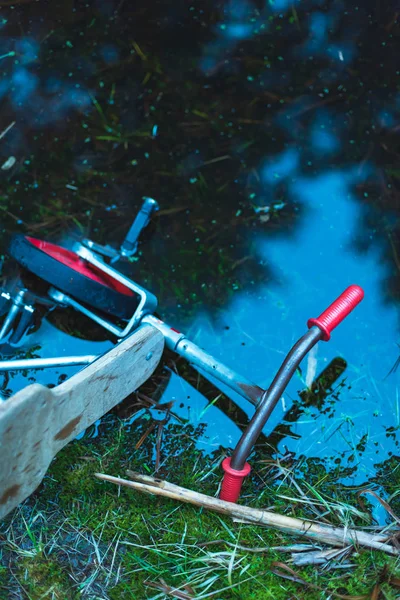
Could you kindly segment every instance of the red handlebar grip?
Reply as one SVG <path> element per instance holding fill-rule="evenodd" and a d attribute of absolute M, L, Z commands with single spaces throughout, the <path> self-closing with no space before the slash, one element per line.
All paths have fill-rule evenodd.
<path fill-rule="evenodd" d="M 320 328 L 324 333 L 323 340 L 327 342 L 330 338 L 331 331 L 340 324 L 361 301 L 364 297 L 364 293 L 361 287 L 354 285 L 350 285 L 317 319 L 309 319 L 307 324 L 309 328 L 316 326 Z"/>
<path fill-rule="evenodd" d="M 241 470 L 234 469 L 230 466 L 231 458 L 227 456 L 222 463 L 222 466 L 224 473 L 220 495 L 220 499 L 229 502 L 235 502 L 238 500 L 244 478 L 249 474 L 251 469 L 250 465 L 246 461 L 244 468 Z"/>

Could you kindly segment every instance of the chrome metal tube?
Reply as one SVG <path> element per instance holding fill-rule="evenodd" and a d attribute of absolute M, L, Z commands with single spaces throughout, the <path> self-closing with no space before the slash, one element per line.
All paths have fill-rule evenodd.
<path fill-rule="evenodd" d="M 63 305 L 69 306 L 80 312 L 94 321 L 104 328 L 109 331 L 117 337 L 123 337 L 123 330 L 112 324 L 98 315 L 92 311 L 86 308 L 69 296 L 55 288 L 50 288 L 48 294 L 54 301 Z"/>
<path fill-rule="evenodd" d="M 123 275 L 118 271 L 109 266 L 100 259 L 91 251 L 83 246 L 75 252 L 81 257 L 111 277 L 127 287 L 139 295 L 140 299 L 137 309 L 125 327 L 121 332 L 119 337 L 125 337 L 132 331 L 137 328 L 145 314 L 154 312 L 157 307 L 157 298 L 150 292 Z"/>
<path fill-rule="evenodd" d="M 256 406 L 264 393 L 264 390 L 252 382 L 228 367 L 211 355 L 192 342 L 183 334 L 157 318 L 153 315 L 147 315 L 141 320 L 156 327 L 163 333 L 167 347 L 187 360 L 190 364 L 214 377 L 226 385 Z"/>
<path fill-rule="evenodd" d="M 153 212 L 159 210 L 159 206 L 156 200 L 146 197 L 143 202 L 142 206 L 130 228 L 121 246 L 121 255 L 124 256 L 129 257 L 135 254 L 137 250 L 139 237 L 144 228 L 148 225 Z"/>
<path fill-rule="evenodd" d="M 91 363 L 99 357 L 96 355 L 84 355 L 82 356 L 72 356 L 48 358 L 21 359 L 0 361 L 0 372 L 5 371 L 9 371 L 31 369 L 37 369 L 53 367 L 62 367 L 82 365 L 86 365 Z"/>
<path fill-rule="evenodd" d="M 2 327 L 0 331 L 0 340 L 7 335 L 20 311 L 20 307 L 24 304 L 23 303 L 24 296 L 26 292 L 25 290 L 20 290 L 14 299 L 12 299 L 12 303 L 7 315 L 3 323 Z"/>

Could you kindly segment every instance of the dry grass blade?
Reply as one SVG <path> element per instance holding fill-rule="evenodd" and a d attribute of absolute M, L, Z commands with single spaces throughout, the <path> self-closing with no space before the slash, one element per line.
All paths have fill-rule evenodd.
<path fill-rule="evenodd" d="M 299 553 L 307 553 L 315 548 L 315 546 L 308 544 L 295 544 L 287 546 L 278 546 L 256 547 L 249 547 L 230 542 L 226 540 L 221 539 L 219 540 L 214 540 L 207 542 L 203 542 L 198 544 L 199 547 L 207 547 L 213 545 L 224 545 L 235 548 L 239 550 L 245 551 L 251 553 L 267 553 L 273 551 Z"/>
<path fill-rule="evenodd" d="M 382 588 L 382 584 L 387 584 L 392 587 L 400 587 L 400 581 L 397 577 L 392 577 L 390 570 L 387 564 L 382 567 L 382 569 L 375 584 L 370 597 L 370 600 L 380 600 L 381 596 L 387 598 Z M 398 598 L 400 596 L 396 593 L 394 597 Z"/>
<path fill-rule="evenodd" d="M 186 210 L 189 208 L 186 206 L 182 206 L 178 207 L 175 207 L 167 209 L 163 209 L 156 212 L 154 216 L 158 218 L 162 216 L 169 216 Z"/>
<path fill-rule="evenodd" d="M 378 496 L 374 490 L 370 489 L 366 489 L 359 492 L 358 496 L 359 498 L 359 502 L 363 504 L 360 497 L 362 495 L 370 494 L 371 495 L 378 500 L 378 501 L 393 518 L 399 525 L 400 523 L 400 518 L 395 514 L 393 510 L 388 503 Z"/>
<path fill-rule="evenodd" d="M 156 451 L 155 472 L 159 471 L 160 466 L 161 458 L 161 450 L 162 438 L 165 424 L 167 423 L 169 416 L 169 411 L 167 411 L 167 414 L 164 420 L 158 422 L 157 432 L 156 447 Z"/>
<path fill-rule="evenodd" d="M 16 123 L 16 121 L 12 121 L 0 134 L 0 140 L 13 128 Z"/>
<path fill-rule="evenodd" d="M 308 552 L 298 552 L 292 553 L 292 563 L 298 566 L 313 565 L 327 565 L 332 562 L 341 560 L 353 551 L 350 545 L 349 547 L 341 549 L 320 550 Z"/>
<path fill-rule="evenodd" d="M 177 486 L 151 477 L 128 471 L 128 475 L 137 481 L 131 481 L 96 472 L 96 477 L 102 480 L 149 494 L 159 495 L 183 502 L 199 506 L 251 523 L 276 529 L 304 538 L 310 538 L 315 542 L 320 542 L 339 547 L 345 547 L 350 545 L 356 547 L 365 547 L 380 550 L 394 556 L 400 556 L 400 551 L 387 541 L 389 536 L 378 534 L 370 534 L 355 529 L 336 527 L 286 516 L 265 510 L 256 509 L 224 501 Z"/>
<path fill-rule="evenodd" d="M 156 422 L 152 422 L 145 432 L 143 434 L 135 445 L 135 449 L 138 450 L 142 445 L 147 438 L 152 432 L 155 428 L 156 426 Z"/>
<path fill-rule="evenodd" d="M 189 593 L 184 592 L 175 588 L 173 588 L 166 583 L 162 578 L 159 582 L 154 582 L 150 581 L 145 583 L 146 586 L 161 591 L 168 596 L 181 600 L 193 600 L 195 597 L 193 591 L 187 586 L 184 587 L 189 589 Z"/>
<path fill-rule="evenodd" d="M 379 583 L 376 583 L 372 591 L 370 598 L 370 600 L 379 600 L 381 589 L 381 587 Z"/>

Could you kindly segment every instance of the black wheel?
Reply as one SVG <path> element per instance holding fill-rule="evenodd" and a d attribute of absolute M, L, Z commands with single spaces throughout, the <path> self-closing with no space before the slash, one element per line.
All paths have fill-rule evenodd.
<path fill-rule="evenodd" d="M 49 284 L 78 300 L 96 309 L 117 317 L 127 319 L 131 317 L 137 305 L 137 298 L 133 291 L 100 270 L 71 251 L 51 243 L 24 235 L 18 234 L 13 236 L 8 248 L 8 253 L 22 266 Z"/>

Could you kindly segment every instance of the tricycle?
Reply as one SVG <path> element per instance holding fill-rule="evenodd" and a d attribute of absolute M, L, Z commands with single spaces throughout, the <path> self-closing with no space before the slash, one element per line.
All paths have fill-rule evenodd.
<path fill-rule="evenodd" d="M 82 364 L 80 371 L 53 389 L 34 382 L 0 404 L 0 519 L 36 490 L 44 477 L 51 461 L 61 448 L 123 400 L 151 376 L 161 359 L 165 346 L 185 359 L 207 377 L 215 378 L 239 394 L 254 406 L 254 414 L 230 457 L 222 461 L 223 477 L 219 498 L 231 502 L 238 501 L 243 480 L 251 472 L 248 460 L 254 445 L 289 382 L 305 355 L 320 341 L 328 341 L 334 328 L 344 320 L 363 298 L 364 292 L 358 285 L 350 285 L 319 317 L 309 319 L 307 331 L 290 350 L 269 387 L 264 389 L 215 358 L 187 338 L 185 334 L 156 317 L 157 297 L 117 269 L 117 262 L 129 259 L 136 253 L 140 235 L 159 206 L 154 199 L 146 197 L 120 248 L 99 244 L 89 239 L 82 239 L 70 249 L 24 234 L 13 235 L 7 252 L 20 266 L 41 280 L 45 287 L 45 295 L 35 295 L 31 289 L 3 290 L 0 296 L 0 309 L 4 315 L 0 333 L 0 343 L 18 344 L 32 330 L 37 304 L 72 308 L 98 324 L 115 337 L 115 347 L 100 356 L 64 356 L 49 358 L 16 359 L 0 361 L 0 372 Z"/>

